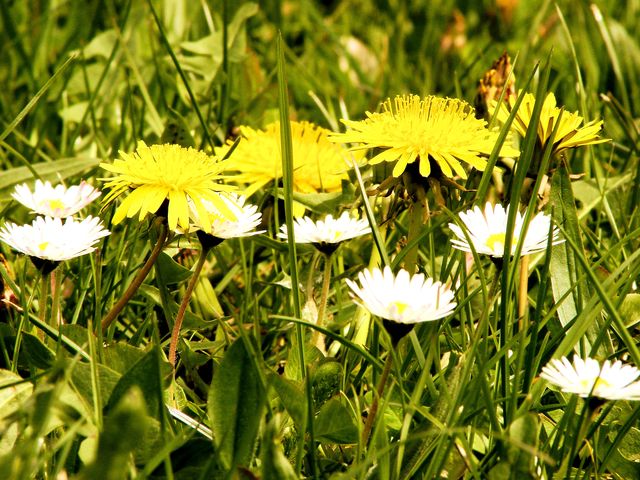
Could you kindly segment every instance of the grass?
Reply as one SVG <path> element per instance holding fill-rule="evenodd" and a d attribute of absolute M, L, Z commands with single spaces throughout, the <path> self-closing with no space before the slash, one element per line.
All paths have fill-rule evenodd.
<path fill-rule="evenodd" d="M 636 2 L 501 2 L 423 1 L 336 2 L 122 1 L 97 2 L 0 2 L 0 35 L 4 47 L 0 70 L 0 208 L 4 222 L 30 223 L 32 215 L 10 197 L 15 185 L 37 178 L 72 185 L 84 179 L 100 188 L 107 173 L 97 166 L 134 149 L 137 141 L 179 143 L 210 151 L 237 136 L 240 124 L 257 128 L 280 121 L 284 182 L 260 190 L 250 198 L 263 211 L 265 235 L 225 241 L 210 251 L 183 321 L 175 372 L 167 361 L 172 327 L 200 249 L 197 239 L 174 238 L 165 248 L 145 281 L 113 323 L 102 332 L 100 321 L 120 298 L 153 249 L 158 234 L 152 217 L 112 225 L 113 206 L 90 205 L 82 215 L 99 215 L 112 233 L 95 253 L 63 263 L 45 283 L 30 261 L 3 243 L 0 270 L 5 300 L 0 311 L 0 478 L 381 478 L 638 478 L 639 407 L 636 401 L 620 400 L 600 404 L 558 391 L 538 376 L 550 359 L 576 354 L 640 365 L 637 325 L 640 321 L 640 234 L 639 89 L 640 57 Z M 337 192 L 301 196 L 292 189 L 294 170 L 290 120 L 308 120 L 335 131 L 345 131 L 339 119 L 361 120 L 387 98 L 403 93 L 457 97 L 473 104 L 479 79 L 505 50 L 515 62 L 515 85 L 542 98 L 551 91 L 568 112 L 579 111 L 586 121 L 602 118 L 607 143 L 567 150 L 561 155 L 540 148 L 533 129 L 519 141 L 520 157 L 511 169 L 498 158 L 499 146 L 514 139 L 504 126 L 486 172 L 471 172 L 463 192 L 443 183 L 441 200 L 432 186 L 425 188 L 427 215 L 396 187 L 388 196 L 374 190 L 392 172 L 388 165 L 360 165 Z M 452 316 L 418 326 L 394 349 L 380 321 L 352 302 L 345 280 L 375 265 L 412 268 L 454 286 L 458 306 Z M 553 217 L 565 242 L 533 256 L 505 258 L 500 265 L 474 252 L 469 258 L 451 247 L 448 225 L 460 212 L 488 201 L 519 204 L 529 220 L 541 207 Z M 275 238 L 282 222 L 291 230 L 296 203 L 303 200 L 313 218 L 351 208 L 370 221 L 374 234 L 349 241 L 329 257 L 331 273 L 324 327 L 313 322 L 320 298 L 324 262 L 310 246 Z M 380 403 L 369 440 L 362 438 L 365 421 L 375 402 Z M 310 341 L 316 330 L 326 336 L 326 356 Z M 390 357 L 389 378 L 377 399 L 376 388 Z M 60 319 L 55 317 L 58 302 L 42 293 L 42 285 L 59 293 Z M 548 182 L 544 200 L 532 193 Z M 535 124 L 543 103 L 537 101 L 531 120 Z"/>

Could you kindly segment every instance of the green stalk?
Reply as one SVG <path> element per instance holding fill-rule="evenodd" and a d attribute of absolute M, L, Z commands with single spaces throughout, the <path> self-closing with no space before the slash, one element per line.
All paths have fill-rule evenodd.
<path fill-rule="evenodd" d="M 50 274 L 52 293 L 52 305 L 50 317 L 50 326 L 57 326 L 61 325 L 62 321 L 60 315 L 61 282 L 60 278 L 57 274 L 57 270 L 53 270 Z"/>
<path fill-rule="evenodd" d="M 301 318 L 301 311 L 298 285 L 297 256 L 293 223 L 293 150 L 289 114 L 288 91 L 286 79 L 283 38 L 279 32 L 276 43 L 278 91 L 278 101 L 280 117 L 280 126 L 283 180 L 283 189 L 285 212 L 285 218 L 288 234 L 287 244 L 290 270 L 293 313 L 296 318 Z M 315 443 L 313 431 L 314 408 L 309 385 L 307 391 L 307 417 L 308 425 L 301 429 L 296 460 L 296 472 L 299 476 L 301 471 L 304 452 L 305 438 L 305 429 L 308 433 L 308 444 L 312 477 L 317 477 L 318 472 L 315 454 Z M 300 374 L 303 381 L 308 385 L 306 360 L 303 331 L 301 324 L 296 324 L 296 337 L 300 368 Z"/>
<path fill-rule="evenodd" d="M 146 278 L 162 250 L 168 235 L 168 228 L 165 222 L 160 222 L 160 232 L 156 243 L 149 257 L 143 266 L 139 271 L 121 298 L 103 318 L 101 323 L 102 332 L 106 331 L 111 324 L 121 312 L 126 305 L 136 292 Z"/>
<path fill-rule="evenodd" d="M 185 292 L 174 322 L 170 343 L 168 359 L 172 367 L 175 369 L 177 345 L 180 336 L 180 332 L 186 310 L 206 260 L 207 254 L 209 250 L 203 247 L 197 262 L 193 273 L 190 279 Z"/>
<path fill-rule="evenodd" d="M 318 326 L 323 327 L 324 323 L 328 298 L 331 276 L 332 266 L 331 262 L 332 258 L 332 253 L 324 254 L 324 269 L 320 301 L 318 308 L 317 323 Z M 324 335 L 321 335 L 319 331 L 315 330 L 313 343 L 324 353 L 325 352 L 324 339 Z"/>
<path fill-rule="evenodd" d="M 407 243 L 411 244 L 413 240 L 419 236 L 424 226 L 426 194 L 424 187 L 418 184 L 415 188 L 414 198 L 409 210 L 409 222 L 407 238 Z M 419 244 L 415 243 L 409 250 L 405 256 L 404 269 L 412 275 L 416 272 L 419 249 Z"/>
<path fill-rule="evenodd" d="M 362 435 L 362 444 L 363 448 L 366 448 L 372 430 L 379 406 L 379 402 L 384 392 L 388 377 L 390 373 L 393 362 L 393 356 L 390 350 L 387 357 L 382 374 L 379 380 L 369 413 L 366 420 Z"/>

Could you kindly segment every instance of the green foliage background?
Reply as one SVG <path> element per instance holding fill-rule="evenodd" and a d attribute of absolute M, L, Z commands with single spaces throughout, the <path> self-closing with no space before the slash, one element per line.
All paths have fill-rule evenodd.
<path fill-rule="evenodd" d="M 289 1 L 15 1 L 0 1 L 0 209 L 5 220 L 23 223 L 31 217 L 9 197 L 16 184 L 36 178 L 72 183 L 84 177 L 99 186 L 104 173 L 96 166 L 134 148 L 137 141 L 191 143 L 204 150 L 220 145 L 243 124 L 258 128 L 279 118 L 309 120 L 338 132 L 341 118 L 361 119 L 388 97 L 401 93 L 434 94 L 474 101 L 478 79 L 505 50 L 514 58 L 516 83 L 538 93 L 554 92 L 560 104 L 590 120 L 603 117 L 609 143 L 568 152 L 562 162 L 551 163 L 549 206 L 567 242 L 531 259 L 525 322 L 517 319 L 518 259 L 506 264 L 498 297 L 491 298 L 492 265 L 477 258 L 478 269 L 468 272 L 448 243 L 443 227 L 470 204 L 486 201 L 475 189 L 489 186 L 490 172 L 470 178 L 471 193 L 448 195 L 446 207 L 431 218 L 420 234 L 419 268 L 434 278 L 458 281 L 458 308 L 451 320 L 421 326 L 399 348 L 370 445 L 361 442 L 362 421 L 389 348 L 377 324 L 358 323 L 364 314 L 352 304 L 343 281 L 381 256 L 370 239 L 350 242 L 334 257 L 327 329 L 331 358 L 300 342 L 314 330 L 286 287 L 291 278 L 313 279 L 318 256 L 301 246 L 295 253 L 272 237 L 277 225 L 269 224 L 270 235 L 229 241 L 214 250 L 185 320 L 178 368 L 174 375 L 165 358 L 171 326 L 198 246 L 187 241 L 170 245 L 152 274 L 114 326 L 103 335 L 96 327 L 149 254 L 150 222 L 130 222 L 114 228 L 96 256 L 78 258 L 59 269 L 64 325 L 51 327 L 37 315 L 49 300 L 39 297 L 39 277 L 29 262 L 2 246 L 7 262 L 1 269 L 6 301 L 0 315 L 0 478 L 178 478 L 513 478 L 640 478 L 638 402 L 614 401 L 593 412 L 589 403 L 547 388 L 537 375 L 548 359 L 573 353 L 640 363 L 638 345 L 640 256 L 640 163 L 637 156 L 640 101 L 640 1 L 571 1 Z M 380 225 L 383 251 L 397 264 L 409 220 L 399 205 L 399 215 Z M 363 203 L 355 177 L 342 196 L 307 198 L 314 214 Z M 501 329 L 484 338 L 476 336 L 474 326 L 484 314 Z M 390 201 L 371 197 L 378 223 Z M 515 170 L 504 182 L 524 182 L 525 171 Z M 290 207 L 292 192 L 285 187 L 284 202 Z M 492 186 L 487 197 L 504 200 Z M 108 225 L 112 207 L 100 214 Z M 365 170 L 365 181 L 381 173 Z M 267 206 L 268 193 L 255 200 Z"/>

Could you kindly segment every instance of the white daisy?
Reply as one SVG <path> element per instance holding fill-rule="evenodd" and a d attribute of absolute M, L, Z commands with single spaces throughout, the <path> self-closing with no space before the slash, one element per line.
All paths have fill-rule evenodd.
<path fill-rule="evenodd" d="M 455 310 L 454 294 L 451 290 L 440 282 L 436 282 L 420 273 L 412 276 L 405 270 L 401 269 L 395 276 L 389 267 L 385 267 L 383 271 L 377 268 L 360 272 L 358 276 L 361 286 L 349 279 L 345 280 L 353 292 L 359 299 L 359 303 L 371 313 L 384 319 L 403 324 L 411 324 L 436 320 L 451 314 Z"/>
<path fill-rule="evenodd" d="M 213 203 L 203 199 L 202 202 L 209 215 L 209 222 L 212 227 L 208 230 L 204 229 L 195 208 L 191 205 L 191 216 L 194 220 L 189 230 L 191 232 L 200 230 L 214 237 L 225 239 L 256 235 L 265 232 L 265 230 L 256 231 L 254 230 L 260 223 L 262 219 L 262 214 L 258 211 L 258 207 L 252 204 L 246 204 L 247 199 L 244 196 L 233 193 L 225 193 L 220 196 L 226 205 L 233 214 L 236 219 L 230 219 L 228 215 L 224 215 L 217 209 Z M 178 233 L 186 233 L 178 229 Z"/>
<path fill-rule="evenodd" d="M 566 357 L 558 359 L 553 359 L 542 369 L 540 377 L 559 387 L 564 392 L 573 393 L 585 398 L 591 396 L 611 400 L 623 399 L 630 400 L 640 400 L 640 372 L 636 367 L 622 364 L 619 360 L 612 363 L 607 359 L 602 365 L 596 360 L 591 358 L 583 359 L 575 355 L 572 365 Z"/>
<path fill-rule="evenodd" d="M 36 217 L 32 224 L 23 225 L 19 226 L 13 223 L 7 223 L 0 230 L 0 239 L 16 250 L 32 257 L 55 262 L 63 261 L 93 252 L 96 244 L 100 239 L 110 234 L 108 230 L 104 229 L 99 218 L 89 216 L 81 221 L 68 217 L 63 224 L 61 218 L 43 217 Z"/>
<path fill-rule="evenodd" d="M 479 254 L 485 254 L 495 257 L 503 257 L 509 211 L 509 207 L 505 208 L 500 205 L 493 206 L 487 202 L 483 213 L 477 206 L 470 210 L 459 214 L 461 220 L 464 224 L 474 249 Z M 550 217 L 541 212 L 531 218 L 522 246 L 521 255 L 525 255 L 546 250 L 551 219 Z M 451 240 L 454 248 L 468 252 L 473 251 L 462 229 L 454 223 L 450 223 L 449 227 L 458 238 Z M 517 211 L 513 233 L 513 237 L 511 241 L 511 254 L 515 253 L 518 241 L 524 229 L 524 215 Z M 555 245 L 564 241 L 558 238 L 558 228 L 553 228 L 552 244 Z"/>
<path fill-rule="evenodd" d="M 68 187 L 60 184 L 53 187 L 49 181 L 43 182 L 37 179 L 36 180 L 33 192 L 27 184 L 17 185 L 13 194 L 13 198 L 37 214 L 46 216 L 63 218 L 72 216 L 101 195 L 100 191 L 84 181 L 79 184 Z"/>
<path fill-rule="evenodd" d="M 343 212 L 339 217 L 334 219 L 332 215 L 328 215 L 322 220 L 314 221 L 308 217 L 299 218 L 294 220 L 294 234 L 296 243 L 310 243 L 317 247 L 320 251 L 333 251 L 341 242 L 370 233 L 371 231 L 367 220 L 354 218 L 347 212 Z M 278 237 L 286 240 L 288 237 L 287 225 L 282 225 Z"/>

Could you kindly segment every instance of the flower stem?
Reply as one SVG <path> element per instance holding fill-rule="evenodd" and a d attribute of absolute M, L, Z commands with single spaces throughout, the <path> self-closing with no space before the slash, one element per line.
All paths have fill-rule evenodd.
<path fill-rule="evenodd" d="M 317 325 L 322 327 L 324 324 L 330 284 L 332 267 L 331 261 L 332 257 L 331 253 L 324 255 L 324 271 L 321 292 L 320 302 L 318 308 Z M 321 352 L 325 353 L 324 339 L 324 335 L 320 334 L 320 332 L 316 330 L 314 334 L 314 343 Z"/>
<path fill-rule="evenodd" d="M 39 319 L 42 324 L 46 324 L 46 313 L 49 294 L 48 292 L 48 288 L 50 280 L 50 274 L 42 272 L 41 277 L 41 287 L 39 305 Z M 40 339 L 44 341 L 45 337 L 44 331 L 41 331 Z"/>
<path fill-rule="evenodd" d="M 390 373 L 393 361 L 393 356 L 391 351 L 390 351 L 385 362 L 384 368 L 376 389 L 376 395 L 374 396 L 370 410 L 366 420 L 362 435 L 362 443 L 363 447 L 366 447 L 372 430 L 379 405 L 380 399 L 383 395 L 387 380 Z"/>
<path fill-rule="evenodd" d="M 60 304 L 61 292 L 62 286 L 60 281 L 61 279 L 59 275 L 57 275 L 57 269 L 51 272 L 50 274 L 52 294 L 52 305 L 50 317 L 51 318 L 50 325 L 55 327 L 59 327 L 62 323 L 62 319 L 60 309 Z"/>
<path fill-rule="evenodd" d="M 163 221 L 160 225 L 160 230 L 157 241 L 149 257 L 143 266 L 139 271 L 121 298 L 103 318 L 101 322 L 101 327 L 104 332 L 107 329 L 120 313 L 139 288 L 149 273 L 159 255 L 163 248 L 168 235 L 168 227 Z"/>
<path fill-rule="evenodd" d="M 171 337 L 168 358 L 171 366 L 175 368 L 177 346 L 184 317 L 188 305 L 206 260 L 209 249 L 203 249 L 201 252 L 192 275 L 188 284 L 178 311 L 176 317 Z"/>

